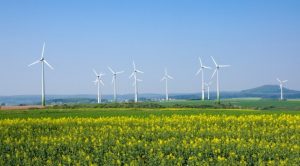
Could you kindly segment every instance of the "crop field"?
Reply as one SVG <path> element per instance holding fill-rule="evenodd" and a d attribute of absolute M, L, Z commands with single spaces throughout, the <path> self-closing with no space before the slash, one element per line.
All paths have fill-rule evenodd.
<path fill-rule="evenodd" d="M 40 110 L 14 110 L 0 111 L 0 165 L 298 165 L 300 161 L 300 113 L 297 109 L 285 110 L 224 109 L 178 108 L 61 108 L 49 108 Z"/>
<path fill-rule="evenodd" d="M 229 106 L 233 106 L 238 107 L 251 109 L 266 110 L 296 110 L 300 111 L 300 100 L 295 100 L 281 101 L 277 100 L 267 99 L 251 98 L 253 99 L 245 98 L 241 98 L 239 99 L 226 99 L 222 101 L 222 104 Z M 175 101 L 163 102 L 162 105 L 165 106 L 169 107 L 178 106 L 191 106 L 189 107 L 205 105 L 206 106 L 214 106 L 216 105 L 215 101 L 203 101 L 199 102 L 198 100 L 192 100 L 188 101 L 184 100 L 180 101 L 179 99 L 179 101 Z"/>

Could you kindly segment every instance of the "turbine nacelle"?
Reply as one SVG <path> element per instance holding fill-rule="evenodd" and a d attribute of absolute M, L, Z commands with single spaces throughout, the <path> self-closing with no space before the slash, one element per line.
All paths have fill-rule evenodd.
<path fill-rule="evenodd" d="M 117 76 L 116 75 L 124 73 L 124 71 L 115 72 L 112 68 L 108 67 L 108 68 L 112 74 L 113 76 Z"/>
<path fill-rule="evenodd" d="M 287 80 L 283 80 L 283 81 L 278 78 L 277 77 L 277 81 L 281 84 L 279 85 L 282 85 L 287 82 L 289 81 Z"/>
<path fill-rule="evenodd" d="M 161 81 L 169 79 L 175 79 L 173 77 L 168 74 L 167 69 L 165 69 L 164 75 L 162 79 L 161 80 Z"/>
<path fill-rule="evenodd" d="M 128 77 L 130 78 L 134 77 L 136 80 L 136 76 L 138 72 L 139 73 L 143 74 L 144 72 L 137 69 L 134 61 L 133 62 L 133 71 L 131 75 Z"/>
<path fill-rule="evenodd" d="M 213 78 L 216 73 L 217 72 L 218 72 L 220 68 L 230 67 L 232 65 L 218 65 L 214 58 L 211 56 L 212 59 L 215 65 L 215 69 L 211 77 L 211 80 Z"/>
<path fill-rule="evenodd" d="M 100 73 L 98 74 L 93 68 L 93 71 L 97 78 L 98 77 L 100 78 L 105 75 L 105 73 Z"/>
<path fill-rule="evenodd" d="M 94 69 L 93 71 L 96 76 L 96 80 L 94 82 L 95 84 L 99 83 L 103 85 L 104 87 L 104 84 L 102 80 L 102 77 L 106 74 L 102 73 L 98 74 Z"/>
<path fill-rule="evenodd" d="M 27 66 L 29 67 L 34 65 L 38 63 L 45 63 L 50 69 L 54 70 L 54 68 L 45 60 L 44 56 L 45 42 L 43 45 L 42 54 L 40 59 L 34 62 Z"/>
<path fill-rule="evenodd" d="M 201 71 L 202 73 L 204 69 L 211 69 L 211 67 L 203 65 L 201 58 L 199 56 L 198 60 L 199 58 L 200 67 L 198 71 L 196 73 L 197 76 Z"/>

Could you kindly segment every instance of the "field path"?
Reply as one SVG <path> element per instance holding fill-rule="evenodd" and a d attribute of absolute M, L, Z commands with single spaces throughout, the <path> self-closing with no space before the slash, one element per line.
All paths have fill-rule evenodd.
<path fill-rule="evenodd" d="M 35 109 L 41 109 L 46 107 L 40 106 L 2 106 L 1 105 L 0 110 L 20 110 Z"/>

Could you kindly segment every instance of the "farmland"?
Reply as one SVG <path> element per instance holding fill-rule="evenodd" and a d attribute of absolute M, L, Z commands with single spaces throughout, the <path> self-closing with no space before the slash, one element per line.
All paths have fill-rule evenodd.
<path fill-rule="evenodd" d="M 247 109 L 203 108 L 193 108 L 187 105 L 199 106 L 194 101 L 186 102 L 182 101 L 177 103 L 161 103 L 170 106 L 161 108 L 99 108 L 92 106 L 84 108 L 80 106 L 69 108 L 54 108 L 27 110 L 14 110 L 0 111 L 0 154 L 1 160 L 0 165 L 112 165 L 260 165 L 297 165 L 300 161 L 300 113 L 296 104 L 289 103 L 285 106 L 292 110 L 280 109 L 282 105 L 274 103 L 275 107 L 265 107 L 269 101 L 265 101 L 261 106 L 271 110 Z M 252 101 L 238 101 L 243 104 L 248 103 L 247 107 L 250 107 Z M 187 104 L 186 108 L 175 108 L 183 105 Z"/>

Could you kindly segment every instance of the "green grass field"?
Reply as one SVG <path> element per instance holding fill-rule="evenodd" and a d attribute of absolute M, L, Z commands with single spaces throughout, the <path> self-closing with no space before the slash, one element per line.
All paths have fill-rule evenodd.
<path fill-rule="evenodd" d="M 92 118 L 103 117 L 130 116 L 137 117 L 148 117 L 152 115 L 157 116 L 186 115 L 197 115 L 201 114 L 216 115 L 247 115 L 270 114 L 300 114 L 300 101 L 295 100 L 291 101 L 262 100 L 257 99 L 230 99 L 222 101 L 222 106 L 217 105 L 214 101 L 198 101 L 194 100 L 188 101 L 181 100 L 177 101 L 162 102 L 144 103 L 136 105 L 132 104 L 128 105 L 121 104 L 116 106 L 119 108 L 110 108 L 115 106 L 114 104 L 100 105 L 95 104 L 87 105 L 71 105 L 54 107 L 50 107 L 45 109 L 19 110 L 4 110 L 0 111 L 0 119 L 15 118 L 33 118 L 50 117 L 54 118 L 67 117 L 94 117 Z M 122 108 L 124 106 L 129 108 Z"/>
<path fill-rule="evenodd" d="M 263 99 L 255 98 L 250 98 L 252 99 L 244 98 L 246 99 L 240 98 L 242 99 L 227 99 L 222 101 L 221 104 L 248 109 L 269 110 L 291 110 L 300 111 L 300 100 L 290 100 L 284 101 Z M 178 105 L 189 106 L 197 106 L 201 105 L 214 106 L 216 105 L 216 101 L 207 101 L 191 100 L 187 101 L 185 100 L 179 101 L 181 100 L 177 101 L 161 102 L 161 104 L 165 106 L 170 107 Z"/>

